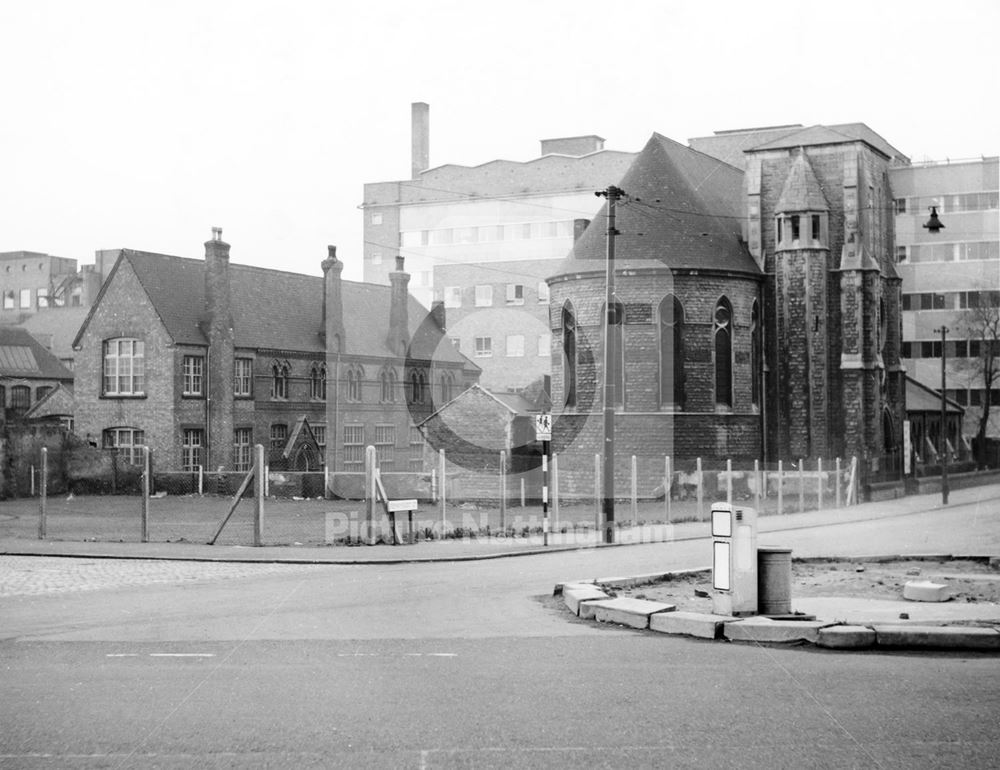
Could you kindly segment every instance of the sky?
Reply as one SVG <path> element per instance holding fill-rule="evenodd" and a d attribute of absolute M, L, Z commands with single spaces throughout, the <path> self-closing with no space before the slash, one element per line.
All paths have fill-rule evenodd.
<path fill-rule="evenodd" d="M 994 0 L 793 2 L 720 0 L 525 0 L 239 1 L 36 0 L 0 3 L 0 251 L 31 250 L 93 263 L 95 250 L 121 247 L 201 258 L 212 227 L 222 227 L 234 262 L 318 275 L 328 244 L 336 245 L 348 279 L 361 280 L 363 184 L 410 177 L 410 104 L 418 100 L 430 104 L 430 162 L 475 165 L 497 158 L 526 161 L 539 156 L 539 139 L 598 133 L 609 149 L 639 151 L 654 131 L 681 142 L 719 130 L 767 125 L 864 122 L 913 160 L 978 157 L 1000 153 L 999 3 Z"/>

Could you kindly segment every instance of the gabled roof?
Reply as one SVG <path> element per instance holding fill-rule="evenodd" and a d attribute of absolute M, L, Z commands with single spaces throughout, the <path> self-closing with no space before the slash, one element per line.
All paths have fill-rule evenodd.
<path fill-rule="evenodd" d="M 941 399 L 940 392 L 922 384 L 918 380 L 906 375 L 906 408 L 908 413 L 922 412 L 935 413 L 940 413 L 941 405 Z M 946 413 L 964 413 L 964 408 L 954 401 L 945 397 Z"/>
<path fill-rule="evenodd" d="M 231 306 L 236 348 L 285 350 L 318 353 L 325 351 L 323 313 L 324 278 L 230 263 Z M 123 261 L 130 264 L 170 337 L 178 344 L 208 345 L 206 333 L 205 260 L 179 257 L 124 249 L 73 345 L 78 344 L 104 293 Z M 342 292 L 346 355 L 395 356 L 387 346 L 391 287 L 358 282 L 342 281 Z M 448 341 L 441 344 L 445 334 L 429 317 L 429 311 L 411 296 L 409 300 L 408 315 L 411 337 L 415 338 L 410 350 L 413 357 L 463 364 L 478 369 Z"/>
<path fill-rule="evenodd" d="M 757 151 L 820 145 L 839 144 L 857 141 L 863 141 L 890 158 L 908 162 L 908 158 L 873 130 L 863 123 L 848 123 L 829 126 L 816 125 L 799 130 L 753 148 Z"/>
<path fill-rule="evenodd" d="M 795 157 L 775 209 L 775 213 L 829 211 L 829 206 L 821 186 L 809 161 L 804 151 L 800 151 Z"/>
<path fill-rule="evenodd" d="M 53 389 L 36 402 L 25 414 L 25 418 L 29 420 L 55 417 L 59 416 L 74 415 L 75 405 L 73 389 L 69 386 L 60 383 Z"/>
<path fill-rule="evenodd" d="M 60 380 L 72 382 L 73 374 L 51 353 L 26 330 L 22 328 L 8 325 L 0 325 L 0 376 L 18 379 L 37 379 Z"/>
<path fill-rule="evenodd" d="M 741 240 L 743 212 L 743 172 L 715 158 L 696 151 L 658 134 L 654 134 L 623 177 L 620 185 L 629 197 L 617 206 L 616 268 L 621 269 L 664 266 L 674 269 L 715 269 L 760 275 L 760 271 Z M 570 255 L 553 274 L 557 275 L 602 269 L 606 258 L 606 233 L 607 207 L 606 203 L 576 243 Z"/>

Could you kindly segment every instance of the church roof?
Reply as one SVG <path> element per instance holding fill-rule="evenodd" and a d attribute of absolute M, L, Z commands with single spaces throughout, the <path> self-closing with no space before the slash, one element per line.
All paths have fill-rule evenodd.
<path fill-rule="evenodd" d="M 619 183 L 627 195 L 616 207 L 616 267 L 620 269 L 665 266 L 675 269 L 723 270 L 759 274 L 759 269 L 742 242 L 743 194 L 743 172 L 726 163 L 654 133 Z M 605 269 L 607 202 L 553 275 Z"/>
<path fill-rule="evenodd" d="M 819 211 L 829 211 L 828 203 L 812 167 L 804 151 L 800 151 L 793 162 L 775 209 L 778 214 L 790 212 Z"/>
<path fill-rule="evenodd" d="M 864 123 L 847 123 L 828 126 L 816 125 L 793 132 L 774 140 L 751 148 L 756 151 L 819 145 L 840 144 L 857 141 L 863 141 L 890 158 L 909 162 L 907 157 Z"/>

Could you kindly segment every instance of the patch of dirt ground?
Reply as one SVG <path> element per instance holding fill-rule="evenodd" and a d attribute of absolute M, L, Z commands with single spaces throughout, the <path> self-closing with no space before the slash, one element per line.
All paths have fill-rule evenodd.
<path fill-rule="evenodd" d="M 903 585 L 911 581 L 928 581 L 945 583 L 951 587 L 951 602 L 986 603 L 1000 603 L 1000 572 L 981 561 L 956 559 L 944 561 L 911 560 L 869 561 L 792 560 L 791 596 L 796 597 L 859 597 L 871 599 L 903 599 Z M 711 572 L 679 576 L 672 579 L 626 589 L 612 589 L 615 595 L 675 604 L 678 609 L 699 612 L 711 612 Z"/>

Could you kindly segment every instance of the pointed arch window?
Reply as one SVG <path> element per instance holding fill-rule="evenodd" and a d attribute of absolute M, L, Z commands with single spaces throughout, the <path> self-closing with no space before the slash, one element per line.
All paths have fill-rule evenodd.
<path fill-rule="evenodd" d="M 751 315 L 751 402 L 754 407 L 760 408 L 762 399 L 763 357 L 763 338 L 759 302 L 755 300 L 752 306 Z"/>
<path fill-rule="evenodd" d="M 733 386 L 732 375 L 733 331 L 732 310 L 731 303 L 723 296 L 716 305 L 713 316 L 713 341 L 715 365 L 715 400 L 717 405 L 732 407 L 733 403 Z"/>
<path fill-rule="evenodd" d="M 455 377 L 452 372 L 443 372 L 440 379 L 440 383 L 441 405 L 449 402 L 454 398 Z"/>
<path fill-rule="evenodd" d="M 605 339 L 611 343 L 614 354 L 611 363 L 610 374 L 613 385 L 613 402 L 615 406 L 621 406 L 625 404 L 624 347 L 624 307 L 621 302 L 615 301 L 608 312 L 605 305 L 605 315 L 608 333 Z"/>
<path fill-rule="evenodd" d="M 659 402 L 661 407 L 671 407 L 675 409 L 683 409 L 685 400 L 685 380 L 683 339 L 684 313 L 682 303 L 673 295 L 669 295 L 660 302 L 658 310 L 659 342 Z"/>
<path fill-rule="evenodd" d="M 562 311 L 562 322 L 563 374 L 564 405 L 568 407 L 576 407 L 577 399 L 577 334 L 576 319 L 572 304 L 567 302 Z"/>
<path fill-rule="evenodd" d="M 397 378 L 394 368 L 386 367 L 380 372 L 380 401 L 383 403 L 391 403 L 395 401 Z"/>
<path fill-rule="evenodd" d="M 289 374 L 290 368 L 288 362 L 275 361 L 271 366 L 272 373 L 271 398 L 278 400 L 288 400 L 288 395 Z"/>
<path fill-rule="evenodd" d="M 361 402 L 363 399 L 363 381 L 364 373 L 362 368 L 357 366 L 353 366 L 348 369 L 346 374 L 347 388 L 347 400 L 353 402 Z"/>
<path fill-rule="evenodd" d="M 326 390 L 327 372 L 325 364 L 313 364 L 310 370 L 310 395 L 311 399 L 325 401 L 326 399 Z"/>
<path fill-rule="evenodd" d="M 413 369 L 410 373 L 409 377 L 410 399 L 410 403 L 417 404 L 421 404 L 425 402 L 426 398 L 426 376 L 422 369 Z"/>

